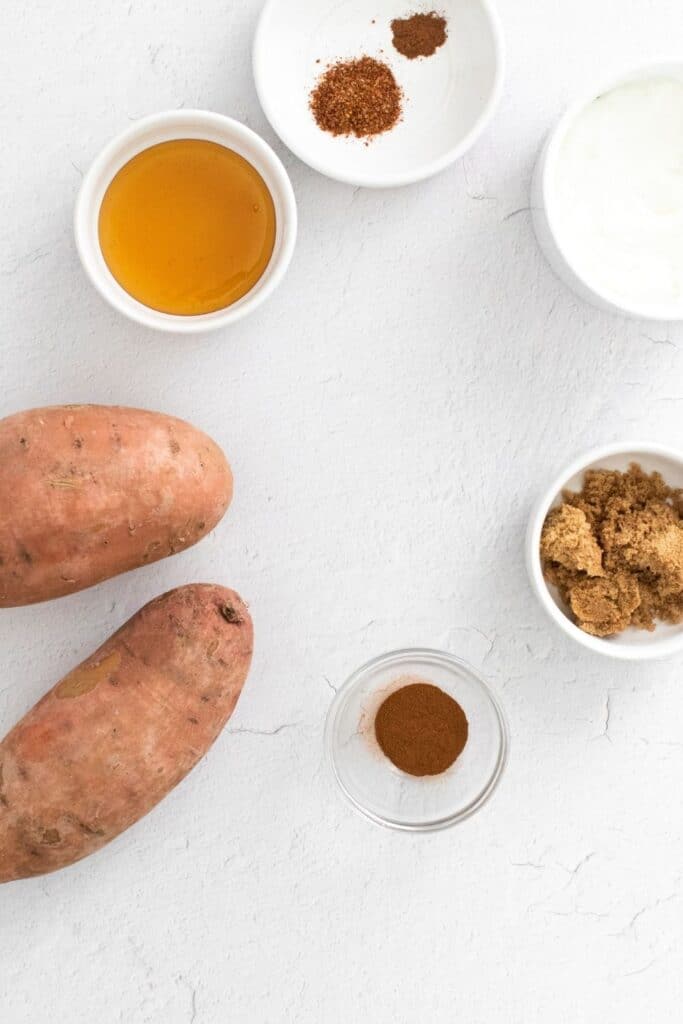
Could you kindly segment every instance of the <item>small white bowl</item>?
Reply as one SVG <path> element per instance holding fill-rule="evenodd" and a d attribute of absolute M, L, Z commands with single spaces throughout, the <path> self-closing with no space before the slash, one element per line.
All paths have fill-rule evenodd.
<path fill-rule="evenodd" d="M 108 144 L 95 160 L 85 176 L 76 203 L 74 224 L 77 249 L 85 271 L 100 294 L 117 310 L 137 323 L 164 331 L 190 334 L 221 328 L 233 323 L 250 313 L 269 297 L 282 279 L 291 260 L 297 234 L 297 208 L 292 186 L 283 165 L 270 146 L 254 132 L 236 120 L 213 112 L 197 110 L 174 110 L 142 118 Z M 178 139 L 204 139 L 230 148 L 251 163 L 263 178 L 273 198 L 276 215 L 276 239 L 271 259 L 262 277 L 248 293 L 228 307 L 208 314 L 183 316 L 164 313 L 144 305 L 127 293 L 115 279 L 106 264 L 99 244 L 98 225 L 100 207 L 107 188 L 118 171 L 138 153 L 156 144 Z"/>
<path fill-rule="evenodd" d="M 503 37 L 497 15 L 488 0 L 447 0 L 435 6 L 448 20 L 448 40 L 430 57 L 409 60 L 397 52 L 392 43 L 391 20 L 413 12 L 415 5 L 397 4 L 395 0 L 378 0 L 369 6 L 366 0 L 317 0 L 268 0 L 260 17 L 253 49 L 254 76 L 260 102 L 271 124 L 285 144 L 305 163 L 331 178 L 357 186 L 386 187 L 403 185 L 430 177 L 454 162 L 471 148 L 493 116 L 502 88 L 504 65 Z M 328 64 L 367 55 L 388 63 L 404 93 L 403 118 L 394 129 L 371 140 L 333 136 L 318 127 L 309 108 L 310 92 Z"/>
<path fill-rule="evenodd" d="M 598 84 L 568 109 L 551 132 L 542 149 L 534 170 L 531 191 L 531 208 L 534 227 L 538 242 L 549 264 L 557 275 L 572 291 L 586 302 L 603 310 L 637 319 L 672 322 L 683 320 L 683 304 L 668 305 L 638 304 L 610 294 L 590 280 L 568 255 L 563 245 L 557 226 L 554 185 L 560 150 L 570 128 L 579 114 L 600 96 L 624 84 L 654 77 L 671 77 L 683 80 L 683 62 L 681 58 L 644 64 Z"/>
<path fill-rule="evenodd" d="M 669 486 L 683 488 L 683 452 L 653 443 L 626 443 L 610 445 L 595 449 L 572 462 L 553 482 L 534 507 L 530 520 L 526 538 L 526 563 L 532 587 L 544 608 L 553 620 L 568 636 L 592 651 L 619 659 L 634 661 L 657 659 L 683 652 L 683 623 L 678 625 L 658 623 L 654 632 L 630 628 L 615 637 L 599 638 L 584 632 L 572 620 L 556 589 L 547 583 L 542 572 L 540 553 L 541 532 L 548 512 L 561 503 L 563 490 L 581 491 L 585 472 L 590 469 L 627 470 L 631 463 L 637 463 L 648 473 L 658 471 Z"/>

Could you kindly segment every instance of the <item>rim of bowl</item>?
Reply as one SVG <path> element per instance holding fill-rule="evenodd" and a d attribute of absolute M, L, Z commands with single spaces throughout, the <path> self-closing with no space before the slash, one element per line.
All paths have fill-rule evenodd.
<path fill-rule="evenodd" d="M 465 821 L 483 807 L 493 795 L 501 779 L 509 758 L 510 738 L 506 716 L 498 700 L 485 680 L 469 663 L 448 652 L 430 648 L 405 648 L 391 651 L 376 657 L 363 664 L 350 675 L 338 689 L 329 707 L 326 719 L 324 734 L 325 753 L 329 768 L 345 800 L 362 816 L 377 825 L 394 830 L 415 834 L 440 831 Z M 350 691 L 359 685 L 364 678 L 379 667 L 389 665 L 398 665 L 418 658 L 425 661 L 464 670 L 485 694 L 495 712 L 500 734 L 500 746 L 494 771 L 482 792 L 464 808 L 456 813 L 430 822 L 418 823 L 403 822 L 377 814 L 358 801 L 342 782 L 335 764 L 333 733 L 338 713 Z"/>
<path fill-rule="evenodd" d="M 556 169 L 559 150 L 572 124 L 580 113 L 602 95 L 630 82 L 640 80 L 648 75 L 665 74 L 667 69 L 678 69 L 683 83 L 683 56 L 639 62 L 608 78 L 603 77 L 592 89 L 583 92 L 581 97 L 567 108 L 550 132 L 545 146 L 545 157 L 541 171 L 541 187 L 544 211 L 548 226 L 556 247 L 567 265 L 585 288 L 615 310 L 637 318 L 661 321 L 674 321 L 683 320 L 683 302 L 677 305 L 655 304 L 644 306 L 631 303 L 595 285 L 567 255 L 557 228 L 556 215 L 553 209 L 553 192 L 551 176 Z"/>
<path fill-rule="evenodd" d="M 85 174 L 77 196 L 74 212 L 74 234 L 79 258 L 87 276 L 97 291 L 112 308 L 132 321 L 159 331 L 183 334 L 193 334 L 213 331 L 235 323 L 252 312 L 268 298 L 281 282 L 291 262 L 296 242 L 298 222 L 296 200 L 291 181 L 281 160 L 265 140 L 248 126 L 226 115 L 207 110 L 183 109 L 163 111 L 143 117 L 110 140 L 99 152 Z M 246 141 L 256 150 L 272 176 L 282 208 L 282 231 L 280 252 L 272 255 L 261 279 L 270 271 L 267 281 L 258 289 L 259 282 L 237 303 L 211 313 L 185 316 L 165 313 L 147 306 L 125 291 L 105 264 L 105 273 L 92 263 L 87 240 L 93 217 L 98 217 L 100 208 L 93 210 L 98 182 L 105 176 L 110 182 L 123 165 L 116 160 L 120 150 L 128 143 L 152 130 L 178 127 L 178 139 L 184 138 L 183 128 L 187 131 L 190 123 L 199 130 L 206 128 L 224 136 L 226 146 L 238 139 Z M 151 140 L 140 152 L 156 144 Z M 109 174 L 107 168 L 111 165 L 114 169 Z"/>
<path fill-rule="evenodd" d="M 255 85 L 260 104 L 272 128 L 291 152 L 312 169 L 334 180 L 353 186 L 379 189 L 404 186 L 428 179 L 442 171 L 462 157 L 477 141 L 493 118 L 502 95 L 506 65 L 506 49 L 502 23 L 496 9 L 490 0 L 476 0 L 486 15 L 492 34 L 495 64 L 493 86 L 487 101 L 470 131 L 453 147 L 440 157 L 400 174 L 389 174 L 380 179 L 359 173 L 345 173 L 337 170 L 333 164 L 310 157 L 297 142 L 284 124 L 275 117 L 262 84 L 262 69 L 267 61 L 267 56 L 263 42 L 266 21 L 272 10 L 283 0 L 267 0 L 259 17 L 252 47 L 252 66 Z"/>
<path fill-rule="evenodd" d="M 631 454 L 635 461 L 639 455 L 655 455 L 672 460 L 683 466 L 683 452 L 655 442 L 633 442 L 629 443 L 615 443 L 597 447 L 576 458 L 557 476 L 535 504 L 529 522 L 526 541 L 526 555 L 527 567 L 533 589 L 550 618 L 570 637 L 585 647 L 599 654 L 622 660 L 637 661 L 658 660 L 683 650 L 683 627 L 680 633 L 657 639 L 654 633 L 652 643 L 642 644 L 614 644 L 607 638 L 596 637 L 581 630 L 553 600 L 542 572 L 540 554 L 540 541 L 543 524 L 550 508 L 569 480 L 597 462 L 615 455 Z"/>

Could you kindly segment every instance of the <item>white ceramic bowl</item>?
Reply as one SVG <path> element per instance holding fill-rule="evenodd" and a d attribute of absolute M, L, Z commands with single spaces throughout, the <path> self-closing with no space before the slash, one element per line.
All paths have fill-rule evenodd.
<path fill-rule="evenodd" d="M 396 4 L 396 0 L 378 0 L 370 6 L 366 0 L 268 0 L 260 17 L 253 50 L 254 75 L 260 102 L 274 130 L 295 154 L 314 169 L 330 177 L 356 186 L 383 187 L 403 185 L 433 176 L 463 155 L 475 142 L 492 117 L 502 90 L 504 62 L 503 38 L 497 15 L 488 0 L 444 0 L 435 7 L 448 18 L 448 41 L 430 57 L 408 60 L 394 49 L 390 21 L 414 10 L 416 6 Z M 327 64 L 368 55 L 388 63 L 405 94 L 403 119 L 393 130 L 374 138 L 368 145 L 362 138 L 334 137 L 318 128 L 309 108 L 309 94 Z"/>
<path fill-rule="evenodd" d="M 551 267 L 570 289 L 585 301 L 601 309 L 639 319 L 659 321 L 683 321 L 683 304 L 671 305 L 638 304 L 610 294 L 589 279 L 580 266 L 568 256 L 557 227 L 555 183 L 559 156 L 564 140 L 577 115 L 601 95 L 627 83 L 653 77 L 667 76 L 683 80 L 683 61 L 677 59 L 644 64 L 598 84 L 569 108 L 549 135 L 537 161 L 532 181 L 531 200 L 532 219 L 539 244 Z"/>
<path fill-rule="evenodd" d="M 292 186 L 282 163 L 267 143 L 240 122 L 216 113 L 198 110 L 174 110 L 140 119 L 106 146 L 86 173 L 77 199 L 74 224 L 77 249 L 85 271 L 98 291 L 115 309 L 144 326 L 171 332 L 196 333 L 224 327 L 237 321 L 258 307 L 274 290 L 283 278 L 293 253 L 297 229 L 297 210 Z M 111 181 L 120 168 L 137 154 L 155 144 L 177 139 L 204 139 L 228 147 L 249 161 L 262 176 L 272 195 L 276 214 L 276 236 L 273 254 L 264 274 L 249 292 L 231 306 L 208 314 L 184 316 L 163 313 L 146 306 L 129 295 L 114 278 L 106 264 L 99 244 L 98 222 L 101 203 Z"/>
<path fill-rule="evenodd" d="M 624 471 L 635 461 L 647 472 L 659 471 L 666 482 L 673 487 L 683 487 L 683 453 L 655 443 L 628 443 L 610 445 L 595 449 L 574 461 L 557 477 L 535 505 L 529 524 L 526 540 L 526 563 L 532 586 L 542 605 L 553 620 L 568 636 L 592 651 L 616 658 L 634 661 L 660 658 L 683 652 L 683 624 L 675 625 L 659 623 L 653 633 L 632 628 L 615 637 L 601 638 L 585 633 L 571 619 L 568 611 L 556 590 L 545 581 L 541 567 L 540 542 L 543 525 L 550 509 L 561 504 L 563 490 L 581 491 L 585 471 L 592 469 L 613 469 Z"/>

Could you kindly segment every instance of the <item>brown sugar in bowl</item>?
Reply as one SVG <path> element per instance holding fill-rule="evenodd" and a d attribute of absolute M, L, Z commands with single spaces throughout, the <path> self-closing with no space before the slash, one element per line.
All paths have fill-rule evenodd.
<path fill-rule="evenodd" d="M 561 505 L 563 490 L 581 491 L 585 471 L 592 469 L 606 469 L 626 472 L 631 464 L 636 463 L 647 473 L 658 472 L 671 488 L 683 488 L 683 451 L 655 443 L 634 441 L 613 444 L 594 449 L 572 461 L 552 482 L 535 504 L 528 525 L 525 547 L 527 569 L 532 588 L 549 617 L 567 636 L 595 653 L 623 660 L 634 661 L 655 660 L 683 652 L 683 624 L 657 623 L 655 630 L 651 632 L 629 628 L 615 636 L 599 637 L 583 631 L 572 619 L 570 611 L 563 603 L 557 590 L 545 580 L 542 569 L 540 545 L 543 526 L 550 510 Z"/>

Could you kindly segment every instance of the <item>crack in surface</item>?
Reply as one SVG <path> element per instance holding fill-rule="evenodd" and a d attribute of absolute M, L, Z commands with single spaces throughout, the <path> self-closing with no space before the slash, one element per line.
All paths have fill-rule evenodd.
<path fill-rule="evenodd" d="M 303 724 L 302 722 L 294 722 L 290 723 L 285 723 L 272 730 L 265 730 L 246 727 L 239 727 L 226 730 L 228 734 L 237 735 L 244 734 L 262 736 L 275 736 L 286 730 L 297 728 Z"/>
<path fill-rule="evenodd" d="M 506 222 L 515 217 L 523 213 L 527 212 L 531 212 L 539 208 L 530 206 L 526 206 L 514 210 L 502 218 L 502 222 Z"/>
<path fill-rule="evenodd" d="M 38 261 L 46 258 L 51 255 L 51 250 L 44 250 L 41 246 L 16 258 L 11 264 L 8 269 L 3 268 L 0 272 L 3 276 L 12 276 L 17 273 L 22 266 L 28 266 L 34 264 Z"/>
<path fill-rule="evenodd" d="M 608 690 L 606 695 L 605 716 L 604 726 L 602 735 L 611 743 L 611 738 L 609 735 L 609 729 L 611 717 L 611 690 Z"/>
<path fill-rule="evenodd" d="M 184 976 L 180 976 L 180 980 L 187 989 L 190 994 L 190 1015 L 189 1024 L 195 1024 L 197 1016 L 197 987 L 189 982 Z"/>
<path fill-rule="evenodd" d="M 666 953 L 659 956 L 655 957 L 650 961 L 640 968 L 630 972 L 621 975 L 621 977 L 626 978 L 638 975 L 643 973 L 647 971 L 653 967 L 662 957 L 666 955 Z"/>
<path fill-rule="evenodd" d="M 594 740 L 605 738 L 611 743 L 613 742 L 609 733 L 612 712 L 611 701 L 611 696 L 614 691 L 614 688 L 609 688 L 606 694 L 604 712 L 604 722 L 602 732 L 598 735 L 591 738 Z"/>
<path fill-rule="evenodd" d="M 626 925 L 618 932 L 612 933 L 616 936 L 622 936 L 626 934 L 634 928 L 638 920 L 645 914 L 666 903 L 670 902 L 678 897 L 678 893 L 673 893 L 667 896 L 659 898 L 653 902 L 642 907 L 634 914 Z"/>
<path fill-rule="evenodd" d="M 560 864 L 559 866 L 564 870 L 569 873 L 571 877 L 569 882 L 567 884 L 569 885 L 583 867 L 592 859 L 596 856 L 595 851 L 591 851 L 582 858 L 573 869 L 567 868 Z"/>
<path fill-rule="evenodd" d="M 566 883 L 558 889 L 553 891 L 539 901 L 527 906 L 525 913 L 529 913 L 536 908 L 540 908 L 546 913 L 556 916 L 567 916 L 576 915 L 580 916 L 603 917 L 610 916 L 588 911 L 581 911 L 575 908 L 568 912 L 556 911 L 546 908 L 546 904 L 571 887 L 577 876 L 584 866 L 596 856 L 596 851 L 591 851 L 582 857 L 574 867 L 568 867 L 558 862 L 551 864 L 533 864 L 533 862 L 527 862 L 528 866 L 532 866 L 541 869 L 558 868 L 566 873 L 569 877 Z M 527 866 L 523 863 L 518 866 Z"/>
<path fill-rule="evenodd" d="M 660 339 L 655 338 L 648 334 L 643 332 L 642 336 L 655 345 L 663 345 L 671 347 L 678 350 L 678 346 L 672 341 L 668 335 L 664 338 Z"/>

